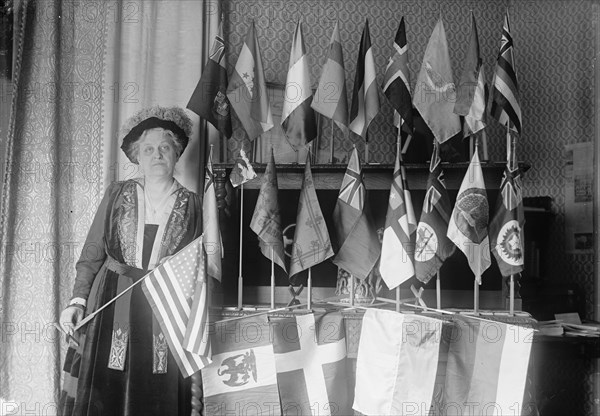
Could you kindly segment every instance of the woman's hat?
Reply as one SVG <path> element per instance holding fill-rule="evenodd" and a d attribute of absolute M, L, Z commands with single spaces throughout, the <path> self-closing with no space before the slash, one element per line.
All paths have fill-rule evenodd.
<path fill-rule="evenodd" d="M 133 144 L 137 141 L 144 131 L 159 127 L 174 133 L 176 139 L 181 146 L 183 152 L 188 144 L 189 138 L 192 132 L 192 121 L 181 107 L 167 107 L 153 106 L 153 107 L 142 109 L 125 122 L 119 133 L 119 139 L 122 139 L 122 143 L 121 148 L 132 163 L 138 163 L 137 159 L 134 154 L 134 148 Z"/>

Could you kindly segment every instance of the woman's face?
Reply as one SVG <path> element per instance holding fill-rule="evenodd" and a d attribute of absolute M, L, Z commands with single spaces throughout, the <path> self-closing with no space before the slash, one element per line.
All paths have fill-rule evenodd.
<path fill-rule="evenodd" d="M 177 159 L 177 155 L 172 137 L 163 129 L 157 128 L 155 129 L 147 130 L 140 140 L 139 145 L 139 154 L 138 158 L 139 164 L 145 177 L 172 178 Z"/>

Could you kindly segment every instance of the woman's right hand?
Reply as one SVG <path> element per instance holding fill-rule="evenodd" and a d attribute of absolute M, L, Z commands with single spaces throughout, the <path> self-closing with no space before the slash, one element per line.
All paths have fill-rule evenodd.
<path fill-rule="evenodd" d="M 84 309 L 81 307 L 73 305 L 69 305 L 61 313 L 59 322 L 61 326 L 65 332 L 72 336 L 74 333 L 74 329 L 77 325 L 83 318 L 84 313 Z"/>

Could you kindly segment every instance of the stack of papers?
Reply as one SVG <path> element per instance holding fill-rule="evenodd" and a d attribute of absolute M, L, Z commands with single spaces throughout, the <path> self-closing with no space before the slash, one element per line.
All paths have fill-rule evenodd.
<path fill-rule="evenodd" d="M 576 313 L 566 313 L 562 314 L 555 314 L 555 320 L 538 322 L 538 329 L 542 335 L 559 336 L 600 337 L 600 323 L 594 322 L 590 322 L 582 323 L 578 314 Z"/>

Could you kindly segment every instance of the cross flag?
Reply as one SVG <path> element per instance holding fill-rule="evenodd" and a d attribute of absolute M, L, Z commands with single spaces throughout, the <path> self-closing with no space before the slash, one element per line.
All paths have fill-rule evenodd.
<path fill-rule="evenodd" d="M 252 166 L 244 150 L 240 149 L 238 158 L 235 160 L 234 165 L 230 174 L 230 181 L 233 187 L 237 187 L 255 178 L 257 175 Z"/>
<path fill-rule="evenodd" d="M 456 90 L 453 78 L 446 36 L 442 19 L 440 18 L 435 26 L 427 46 L 413 95 L 413 104 L 419 112 L 438 142 L 442 143 L 451 138 L 461 131 L 460 117 L 453 111 L 456 100 Z"/>
<path fill-rule="evenodd" d="M 366 196 L 366 190 L 363 183 L 360 164 L 356 148 L 354 148 L 347 166 L 333 214 L 333 220 L 338 250 L 333 260 L 334 264 L 361 279 L 366 278 L 373 268 L 381 252 L 380 243 L 374 225 L 369 217 Z"/>
<path fill-rule="evenodd" d="M 454 112 L 465 117 L 465 136 L 469 136 L 485 128 L 483 120 L 485 111 L 486 95 L 485 76 L 479 50 L 479 42 L 476 24 L 474 15 L 472 13 L 472 23 L 470 41 L 464 66 L 457 92 L 457 100 L 454 108 Z"/>
<path fill-rule="evenodd" d="M 410 193 L 404 186 L 399 154 L 397 156 L 390 192 L 381 252 L 381 256 L 379 268 L 382 277 L 389 289 L 393 289 L 414 275 L 414 241 L 412 237 L 416 228 L 416 223 Z M 413 215 L 408 215 L 410 210 Z"/>
<path fill-rule="evenodd" d="M 305 50 L 300 21 L 297 24 L 292 43 L 282 111 L 281 120 L 282 129 L 283 129 L 288 138 L 307 143 L 313 140 L 317 135 L 317 130 L 315 114 L 311 104 L 313 99 L 310 78 L 310 73 L 308 63 L 308 59 Z"/>
<path fill-rule="evenodd" d="M 492 96 L 490 112 L 491 116 L 497 120 L 500 124 L 505 125 L 521 134 L 522 118 L 516 70 L 514 65 L 513 40 L 510 31 L 508 11 L 505 16 L 499 53 L 498 55 L 491 96 Z"/>
<path fill-rule="evenodd" d="M 267 258 L 273 261 L 286 271 L 283 241 L 282 225 L 278 200 L 278 184 L 273 151 L 271 148 L 271 157 L 264 174 L 258 198 L 250 225 L 250 227 L 257 235 L 259 239 L 259 244 L 262 254 Z"/>
<path fill-rule="evenodd" d="M 376 83 L 376 68 L 370 38 L 368 19 L 367 20 L 362 34 L 356 69 L 350 114 L 350 130 L 367 140 L 367 134 L 368 126 L 379 111 L 379 94 L 378 87 Z"/>
<path fill-rule="evenodd" d="M 511 170 L 507 163 L 500 188 L 500 193 L 497 199 L 495 214 L 490 224 L 491 249 L 497 261 L 500 271 L 503 276 L 507 276 L 521 272 L 524 267 L 524 238 L 523 227 L 525 223 L 522 199 L 522 190 L 519 169 Z"/>
<path fill-rule="evenodd" d="M 272 331 L 279 390 L 284 415 L 343 415 L 350 414 L 346 364 L 346 347 L 344 321 L 340 311 L 317 315 L 313 313 L 284 318 L 271 318 L 270 323 Z"/>
<path fill-rule="evenodd" d="M 475 151 L 459 190 L 456 201 L 449 223 L 447 235 L 453 242 L 465 255 L 478 283 L 481 284 L 481 275 L 491 265 L 488 231 L 489 209 L 482 170 L 477 151 Z"/>
<path fill-rule="evenodd" d="M 206 168 L 203 203 L 203 226 L 204 238 L 203 242 L 207 257 L 207 274 L 221 282 L 222 268 L 222 242 L 219 224 L 219 216 L 214 183 L 214 175 L 212 165 L 212 147 L 211 147 Z"/>
<path fill-rule="evenodd" d="M 240 52 L 237 62 L 227 89 L 227 96 L 246 132 L 249 140 L 253 140 L 260 135 L 273 127 L 272 111 L 269 102 L 259 46 L 255 31 L 254 21 L 252 22 L 249 30 Z"/>
<path fill-rule="evenodd" d="M 404 19 L 402 16 L 395 38 L 393 47 L 394 51 L 390 58 L 383 78 L 382 89 L 395 111 L 395 115 L 398 114 L 401 120 L 400 123 L 404 131 L 409 134 L 413 135 L 413 112 L 412 99 L 410 91 L 410 80 L 408 62 L 408 49 Z"/>
<path fill-rule="evenodd" d="M 297 214 L 290 266 L 289 277 L 293 276 L 298 273 L 322 262 L 334 255 L 326 224 L 318 200 L 312 176 L 310 165 L 310 155 L 307 154 L 306 163 L 303 182 L 301 190 Z"/>
<path fill-rule="evenodd" d="M 445 260 L 453 254 L 455 247 L 451 240 L 447 236 L 448 225 L 452 209 L 451 204 L 445 184 L 438 143 L 434 141 L 434 147 L 430 165 L 426 192 L 421 215 L 416 234 L 415 257 L 415 271 L 417 279 L 424 283 L 428 282 L 439 270 Z"/>
<path fill-rule="evenodd" d="M 208 61 L 187 106 L 191 110 L 208 121 L 216 128 L 227 138 L 232 137 L 232 130 L 230 108 L 230 102 L 226 95 L 228 80 L 227 71 L 225 63 L 225 47 L 223 33 L 222 22 L 220 22 L 218 34 L 215 37 Z"/>
<path fill-rule="evenodd" d="M 338 26 L 336 22 L 331 38 L 329 52 L 327 59 L 322 71 L 320 80 L 311 105 L 314 110 L 333 120 L 343 130 L 348 124 L 348 109 L 342 46 Z"/>
<path fill-rule="evenodd" d="M 279 398 L 273 345 L 267 315 L 260 316 L 250 316 L 240 320 L 219 323 L 215 325 L 212 341 L 213 355 L 213 362 L 201 372 L 204 397 L 204 414 L 209 415 L 253 414 L 262 415 L 281 415 L 281 407 Z"/>
<path fill-rule="evenodd" d="M 194 241 L 157 267 L 145 277 L 142 283 L 142 289 L 165 336 L 171 353 L 184 377 L 188 377 L 207 365 L 211 363 L 210 342 L 208 338 L 208 314 L 205 272 L 202 249 L 202 235 Z"/>

